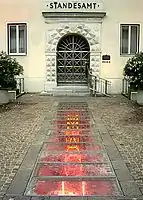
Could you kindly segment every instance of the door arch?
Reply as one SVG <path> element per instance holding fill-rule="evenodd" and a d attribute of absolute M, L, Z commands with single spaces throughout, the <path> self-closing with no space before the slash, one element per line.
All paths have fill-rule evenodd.
<path fill-rule="evenodd" d="M 89 66 L 90 58 L 90 49 L 89 44 L 86 38 L 78 34 L 67 34 L 61 38 L 57 46 L 57 83 L 58 85 L 67 84 L 81 84 L 79 85 L 87 84 L 87 66 Z"/>

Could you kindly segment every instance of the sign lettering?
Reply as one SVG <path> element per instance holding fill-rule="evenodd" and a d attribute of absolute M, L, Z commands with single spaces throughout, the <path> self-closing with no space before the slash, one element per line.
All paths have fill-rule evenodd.
<path fill-rule="evenodd" d="M 95 2 L 90 3 L 84 2 L 49 2 L 51 3 L 47 4 L 47 7 L 51 9 L 95 9 L 99 7 L 99 6 L 100 5 Z"/>

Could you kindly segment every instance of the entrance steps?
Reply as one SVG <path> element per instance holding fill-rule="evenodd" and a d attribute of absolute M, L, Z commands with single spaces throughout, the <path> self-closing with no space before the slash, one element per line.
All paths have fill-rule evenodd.
<path fill-rule="evenodd" d="M 74 86 L 58 86 L 54 88 L 47 90 L 49 91 L 43 92 L 42 91 L 41 95 L 45 95 L 60 96 L 89 96 L 90 94 L 90 92 L 88 86 L 76 86 L 72 85 Z"/>

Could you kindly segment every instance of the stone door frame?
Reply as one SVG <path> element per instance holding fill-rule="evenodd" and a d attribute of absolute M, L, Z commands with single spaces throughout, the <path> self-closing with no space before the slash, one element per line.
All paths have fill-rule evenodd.
<path fill-rule="evenodd" d="M 84 24 L 83 21 L 84 19 L 75 20 L 70 18 L 66 20 L 54 19 L 45 18 L 46 38 L 45 52 L 46 60 L 46 79 L 45 88 L 49 88 L 53 87 L 57 87 L 57 83 L 56 76 L 57 78 L 56 69 L 56 53 L 57 45 L 60 39 L 65 35 L 70 33 L 71 34 L 79 34 L 86 38 L 90 46 L 90 70 L 91 68 L 93 74 L 98 76 L 100 75 L 101 55 L 101 44 L 100 40 L 101 36 L 101 29 L 102 19 L 95 20 L 92 19 L 88 21 L 87 22 L 87 18 Z"/>

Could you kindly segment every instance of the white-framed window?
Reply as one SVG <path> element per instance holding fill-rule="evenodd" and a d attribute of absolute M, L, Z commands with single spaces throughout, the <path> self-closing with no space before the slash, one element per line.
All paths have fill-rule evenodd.
<path fill-rule="evenodd" d="M 8 54 L 11 55 L 26 55 L 27 53 L 27 24 L 25 23 L 8 23 L 7 26 L 7 32 L 8 48 Z"/>
<path fill-rule="evenodd" d="M 139 42 L 140 32 L 140 25 L 138 24 L 121 24 L 120 27 L 120 54 L 123 55 L 134 54 L 138 52 L 139 52 L 139 44 L 140 40 Z"/>

